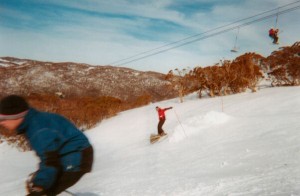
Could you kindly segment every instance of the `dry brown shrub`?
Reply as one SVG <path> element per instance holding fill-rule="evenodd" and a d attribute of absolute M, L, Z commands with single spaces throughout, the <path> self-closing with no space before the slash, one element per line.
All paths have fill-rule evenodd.
<path fill-rule="evenodd" d="M 188 70 L 190 69 L 186 69 L 178 70 L 180 69 L 175 69 L 174 71 L 172 70 L 169 71 L 165 78 L 166 80 L 170 81 L 173 88 L 174 89 L 178 92 L 178 96 L 180 100 L 181 104 L 183 101 L 183 97 L 189 93 L 195 91 L 194 85 L 195 87 L 195 85 L 193 81 L 195 81 L 195 77 L 190 73 L 192 72 Z M 175 73 L 173 72 L 175 71 Z"/>
<path fill-rule="evenodd" d="M 145 92 L 145 94 L 129 102 L 125 102 L 117 98 L 107 96 L 95 97 L 71 97 L 61 98 L 56 95 L 48 94 L 31 94 L 27 96 L 23 95 L 28 101 L 31 107 L 35 108 L 41 111 L 56 113 L 64 116 L 71 121 L 78 127 L 82 130 L 90 129 L 100 122 L 104 119 L 114 116 L 118 113 L 125 110 L 142 106 L 151 103 L 151 96 Z M 24 137 L 20 136 L 11 135 L 7 135 L 8 132 L 2 129 L 0 132 L 0 136 L 10 144 L 20 147 L 20 149 L 25 150 L 30 149 Z"/>
<path fill-rule="evenodd" d="M 51 95 L 45 94 L 41 95 L 37 94 L 33 94 L 24 97 L 28 100 L 31 107 L 35 108 L 41 111 L 57 113 L 65 117 L 71 121 L 78 127 L 82 130 L 91 128 L 104 119 L 111 117 L 115 115 L 123 109 L 123 102 L 119 99 L 111 97 L 77 97 L 61 99 L 55 95 Z M 1 130 L 0 134 L 8 143 L 18 145 L 21 149 L 25 150 L 29 148 L 27 145 L 26 140 L 21 136 L 7 135 L 7 131 Z"/>
<path fill-rule="evenodd" d="M 138 97 L 128 105 L 130 105 L 130 108 L 134 108 L 141 107 L 141 106 L 149 104 L 151 101 L 152 100 L 151 95 L 150 95 L 147 93 L 144 94 Z"/>
<path fill-rule="evenodd" d="M 289 47 L 284 47 L 280 48 L 280 50 L 273 52 L 271 56 L 264 60 L 263 65 L 268 68 L 269 72 L 268 74 L 271 80 L 273 86 L 291 86 L 300 85 L 300 42 L 296 42 L 293 46 Z"/>
<path fill-rule="evenodd" d="M 193 82 L 194 86 L 193 90 L 196 91 L 198 91 L 199 97 L 200 99 L 202 96 L 202 92 L 207 88 L 206 85 L 206 78 L 204 70 L 204 68 L 200 67 L 195 67 L 190 73 L 190 77 Z"/>
<path fill-rule="evenodd" d="M 233 69 L 232 74 L 236 76 L 236 79 L 231 83 L 230 87 L 234 93 L 238 93 L 243 92 L 248 88 L 252 90 L 252 92 L 256 92 L 256 87 L 258 83 L 263 76 L 260 69 L 257 64 L 258 59 L 262 58 L 261 56 L 254 53 L 247 53 L 235 59 L 232 63 Z"/>
<path fill-rule="evenodd" d="M 258 83 L 262 77 L 261 71 L 258 65 L 263 57 L 254 53 L 247 53 L 237 58 L 233 62 L 225 60 L 223 61 L 221 66 L 217 65 L 206 67 L 205 68 L 197 67 L 192 71 L 192 75 L 198 83 L 199 96 L 201 97 L 203 89 L 211 97 L 243 92 L 248 88 L 255 92 Z"/>

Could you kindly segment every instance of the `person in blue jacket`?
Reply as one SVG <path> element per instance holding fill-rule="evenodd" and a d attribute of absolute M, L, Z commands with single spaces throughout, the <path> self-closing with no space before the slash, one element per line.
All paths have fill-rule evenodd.
<path fill-rule="evenodd" d="M 30 178 L 27 182 L 27 186 L 28 196 L 38 196 L 45 195 L 49 196 L 56 195 L 64 191 L 69 187 L 74 185 L 86 173 L 91 172 L 93 161 L 93 149 L 87 137 L 67 119 L 57 114 L 42 112 L 30 107 L 26 100 L 23 97 L 15 95 L 10 95 L 0 100 L 0 126 L 4 127 L 11 133 L 24 134 L 30 145 L 40 159 L 38 170 L 32 174 Z"/>

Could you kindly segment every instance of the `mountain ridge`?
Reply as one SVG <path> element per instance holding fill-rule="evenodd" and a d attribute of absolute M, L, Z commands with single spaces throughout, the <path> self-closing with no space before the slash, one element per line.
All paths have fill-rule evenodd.
<path fill-rule="evenodd" d="M 3 94 L 11 94 L 15 93 L 19 94 L 42 93 L 46 93 L 51 94 L 60 93 L 67 96 L 80 96 L 84 95 L 89 96 L 109 96 L 118 98 L 122 100 L 128 100 L 136 98 L 140 96 L 147 95 L 151 96 L 152 101 L 163 100 L 161 99 L 172 98 L 177 94 L 172 89 L 170 83 L 165 78 L 165 74 L 154 72 L 144 72 L 122 67 L 104 66 L 94 66 L 82 63 L 66 62 L 62 62 L 58 63 L 38 61 L 27 59 L 21 59 L 13 57 L 0 57 L 0 88 L 3 89 Z"/>

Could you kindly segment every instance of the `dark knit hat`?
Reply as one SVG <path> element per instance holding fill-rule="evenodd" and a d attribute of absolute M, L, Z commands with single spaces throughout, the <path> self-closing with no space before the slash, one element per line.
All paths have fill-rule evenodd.
<path fill-rule="evenodd" d="M 3 98 L 0 102 L 0 120 L 3 120 L 16 119 L 24 117 L 28 111 L 29 107 L 28 103 L 26 101 L 23 97 L 16 95 L 10 95 L 8 96 Z"/>

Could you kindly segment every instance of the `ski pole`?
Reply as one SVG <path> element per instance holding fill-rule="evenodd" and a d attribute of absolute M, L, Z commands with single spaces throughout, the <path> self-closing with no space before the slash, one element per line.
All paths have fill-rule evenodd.
<path fill-rule="evenodd" d="M 177 120 L 181 126 L 185 136 L 187 137 L 186 133 L 181 123 L 177 114 L 176 110 L 174 108 L 174 112 L 176 116 Z"/>

